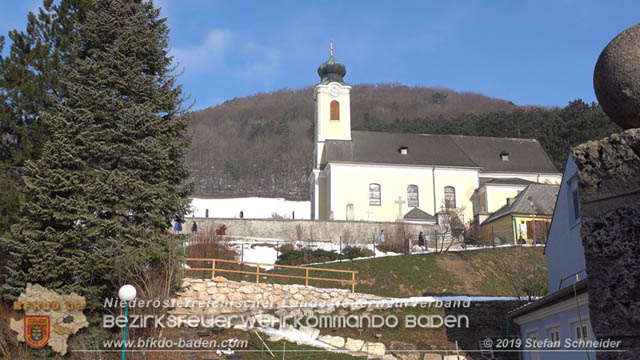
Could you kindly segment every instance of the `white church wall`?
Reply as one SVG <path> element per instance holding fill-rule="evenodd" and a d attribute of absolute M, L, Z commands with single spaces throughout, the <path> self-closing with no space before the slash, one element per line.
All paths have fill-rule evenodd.
<path fill-rule="evenodd" d="M 385 165 L 353 164 L 344 164 L 330 163 L 330 184 L 340 184 L 332 187 L 331 202 L 331 209 L 336 220 L 345 220 L 347 205 L 353 204 L 354 220 L 396 221 L 399 215 L 398 197 L 402 197 L 402 215 L 406 214 L 409 210 L 407 203 L 407 185 L 418 185 L 418 196 L 419 208 L 430 213 L 433 206 L 432 173 L 432 167 L 409 167 Z M 369 206 L 369 186 L 372 182 L 380 185 L 381 206 Z"/>
<path fill-rule="evenodd" d="M 507 204 L 507 198 L 513 198 L 521 191 L 527 187 L 525 186 L 503 186 L 493 185 L 491 186 L 486 186 L 486 194 L 487 210 L 490 214 L 496 211 Z"/>
<path fill-rule="evenodd" d="M 444 203 L 444 186 L 453 186 L 456 191 L 456 207 L 464 207 L 464 215 L 466 220 L 471 219 L 472 209 L 470 198 L 474 190 L 478 185 L 477 169 L 463 169 L 437 168 L 416 166 L 332 163 L 328 166 L 330 170 L 330 183 L 329 188 L 333 190 L 330 197 L 330 210 L 336 220 L 346 220 L 347 206 L 353 203 L 355 220 L 395 221 L 399 215 L 398 196 L 402 201 L 402 215 L 406 214 L 409 210 L 407 202 L 407 186 L 412 185 L 418 185 L 418 208 L 431 214 L 441 210 Z M 372 182 L 380 185 L 381 206 L 369 206 L 369 186 Z M 433 175 L 436 172 L 435 201 L 434 196 Z"/>
<path fill-rule="evenodd" d="M 436 212 L 441 211 L 444 207 L 444 191 L 446 186 L 453 186 L 455 190 L 457 208 L 464 208 L 463 214 L 465 222 L 473 219 L 473 208 L 471 199 L 474 191 L 479 187 L 478 169 L 441 168 L 435 168 L 435 185 L 436 203 L 435 201 Z M 429 212 L 433 212 L 432 208 Z"/>

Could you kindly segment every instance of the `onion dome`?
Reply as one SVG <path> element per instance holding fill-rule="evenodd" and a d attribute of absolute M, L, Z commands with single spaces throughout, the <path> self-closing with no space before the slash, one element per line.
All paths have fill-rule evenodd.
<path fill-rule="evenodd" d="M 346 74 L 346 69 L 345 65 L 337 61 L 336 60 L 333 55 L 333 47 L 331 42 L 331 54 L 329 59 L 323 63 L 318 67 L 318 74 L 321 79 L 320 84 L 327 84 L 333 82 L 337 82 L 345 85 L 343 78 Z"/>

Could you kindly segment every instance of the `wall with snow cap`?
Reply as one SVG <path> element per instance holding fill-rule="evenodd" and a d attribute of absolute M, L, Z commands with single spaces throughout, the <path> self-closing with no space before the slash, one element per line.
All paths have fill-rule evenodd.
<path fill-rule="evenodd" d="M 211 225 L 215 228 L 223 224 L 227 227 L 226 236 L 250 237 L 291 241 L 330 241 L 335 244 L 339 243 L 342 236 L 342 244 L 370 244 L 383 228 L 388 236 L 405 233 L 412 236 L 417 245 L 418 234 L 422 231 L 431 245 L 434 241 L 434 231 L 441 231 L 437 225 L 394 222 L 346 221 L 297 220 L 248 219 L 222 218 L 203 218 L 192 217 L 184 219 L 187 221 L 183 225 L 183 232 L 188 232 L 191 228 L 192 222 L 196 221 L 199 230 Z"/>

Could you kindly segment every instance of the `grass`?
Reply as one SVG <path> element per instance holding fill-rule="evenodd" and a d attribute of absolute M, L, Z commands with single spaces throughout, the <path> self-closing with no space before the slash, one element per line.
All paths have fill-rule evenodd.
<path fill-rule="evenodd" d="M 366 357 L 356 357 L 342 353 L 335 353 L 322 350 L 317 348 L 301 345 L 286 341 L 273 342 L 266 340 L 265 335 L 261 335 L 267 346 L 274 354 L 276 359 L 282 358 L 282 352 L 284 349 L 286 359 L 305 360 L 328 359 L 342 360 L 361 359 L 366 359 Z M 238 352 L 244 355 L 246 360 L 252 360 L 273 359 L 262 343 L 255 334 L 251 333 L 249 341 L 249 346 L 247 350 L 260 350 L 259 352 L 255 351 L 249 352 Z"/>
<path fill-rule="evenodd" d="M 534 277 L 546 280 L 547 275 L 545 259 L 541 247 L 509 247 L 505 248 L 486 249 L 463 252 L 452 252 L 444 254 L 423 254 L 404 256 L 394 256 L 309 266 L 313 268 L 326 268 L 358 271 L 356 291 L 387 297 L 402 297 L 432 295 L 475 295 L 498 296 L 517 296 L 510 281 L 510 277 Z M 310 277 L 344 279 L 345 283 L 311 280 L 309 286 L 350 289 L 350 274 L 342 274 L 320 271 L 310 271 Z M 304 280 L 266 276 L 260 279 L 268 283 L 289 284 L 304 284 Z M 216 274 L 232 280 L 255 281 L 255 275 L 246 275 L 220 272 Z M 279 269 L 265 272 L 286 275 L 305 276 L 305 269 Z M 189 276 L 210 278 L 212 272 L 201 272 L 193 271 Z M 256 272 L 255 267 L 244 265 L 244 271 Z M 505 258 L 512 266 L 505 268 Z"/>

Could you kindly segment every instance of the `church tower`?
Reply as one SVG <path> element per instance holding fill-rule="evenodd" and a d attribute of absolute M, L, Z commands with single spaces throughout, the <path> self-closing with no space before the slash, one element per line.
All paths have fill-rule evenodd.
<path fill-rule="evenodd" d="M 330 193 L 330 184 L 328 180 L 328 171 L 325 167 L 327 161 L 325 144 L 327 140 L 351 141 L 350 96 L 351 87 L 344 82 L 343 78 L 346 74 L 346 67 L 335 59 L 333 55 L 333 45 L 331 41 L 330 52 L 330 58 L 319 66 L 318 71 L 320 82 L 314 87 L 315 123 L 315 137 L 313 170 L 309 177 L 311 201 L 311 219 L 332 219 Z"/>
<path fill-rule="evenodd" d="M 331 42 L 330 53 L 330 58 L 319 66 L 318 71 L 321 81 L 314 87 L 315 121 L 315 137 L 314 160 L 314 169 L 320 168 L 326 161 L 324 154 L 324 146 L 326 140 L 351 140 L 350 101 L 350 93 L 351 87 L 344 82 L 343 78 L 346 73 L 346 67 L 335 59 L 333 55 L 333 46 Z"/>

